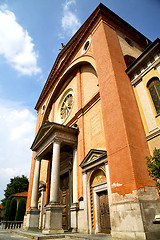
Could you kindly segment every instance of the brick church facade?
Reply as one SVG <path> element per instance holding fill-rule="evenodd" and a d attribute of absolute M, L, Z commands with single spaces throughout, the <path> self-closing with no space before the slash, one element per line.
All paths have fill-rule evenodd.
<path fill-rule="evenodd" d="M 33 152 L 26 214 L 24 222 L 24 228 L 33 230 L 41 228 L 43 233 L 60 233 L 67 229 L 75 232 L 96 233 L 111 233 L 112 237 L 140 239 L 157 239 L 160 235 L 159 225 L 153 223 L 155 219 L 160 213 L 159 195 L 154 181 L 148 176 L 145 157 L 152 154 L 154 147 L 158 147 L 160 142 L 160 122 L 158 111 L 159 107 L 154 108 L 155 101 L 148 100 L 146 109 L 146 102 L 150 93 L 143 86 L 152 76 L 159 80 L 159 41 L 152 44 L 148 39 L 102 4 L 100 4 L 58 55 L 36 105 L 37 117 L 36 135 L 31 148 Z M 153 60 L 148 64 L 151 55 Z"/>

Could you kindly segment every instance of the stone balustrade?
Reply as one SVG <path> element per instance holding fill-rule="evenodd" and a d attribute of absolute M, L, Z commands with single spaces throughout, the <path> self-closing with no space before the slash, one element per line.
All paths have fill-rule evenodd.
<path fill-rule="evenodd" d="M 22 228 L 23 222 L 24 221 L 2 221 L 1 224 L 1 229 L 17 229 Z"/>

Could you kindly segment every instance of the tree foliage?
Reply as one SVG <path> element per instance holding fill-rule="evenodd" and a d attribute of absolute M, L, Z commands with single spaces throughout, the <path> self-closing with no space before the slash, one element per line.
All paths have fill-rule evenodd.
<path fill-rule="evenodd" d="M 17 207 L 17 202 L 15 198 L 14 197 L 11 201 L 10 207 L 9 210 L 9 221 L 14 221 L 15 219 Z"/>
<path fill-rule="evenodd" d="M 11 202 L 11 196 L 14 194 L 28 191 L 28 186 L 29 182 L 27 177 L 23 175 L 20 177 L 18 176 L 10 179 L 10 183 L 8 185 L 7 183 L 7 188 L 3 191 L 5 192 L 4 195 L 5 197 L 2 201 L 1 199 L 3 207 L 4 211 L 4 218 L 5 220 L 9 220 L 9 206 Z"/>
<path fill-rule="evenodd" d="M 159 190 L 159 195 L 160 193 L 160 149 L 156 149 L 156 147 L 153 153 L 153 156 L 147 157 L 146 156 L 148 169 L 149 175 L 154 179 L 152 180 L 156 181 L 156 186 L 157 186 Z"/>
<path fill-rule="evenodd" d="M 4 209 L 4 220 L 9 221 L 9 211 L 11 202 L 11 198 L 9 197 L 6 201 L 6 205 Z"/>
<path fill-rule="evenodd" d="M 26 201 L 23 197 L 22 199 L 20 199 L 18 206 L 18 210 L 17 211 L 15 220 L 18 221 L 23 221 L 24 216 L 26 208 Z"/>

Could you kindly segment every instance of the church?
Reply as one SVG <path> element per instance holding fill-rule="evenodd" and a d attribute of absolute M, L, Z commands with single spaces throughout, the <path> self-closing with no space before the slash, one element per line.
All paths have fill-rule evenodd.
<path fill-rule="evenodd" d="M 65 46 L 61 50 L 53 66 L 35 107 L 37 114 L 36 134 L 31 147 L 33 154 L 30 176 L 26 213 L 24 221 L 24 230 L 36 230 L 41 229 L 44 234 L 59 233 L 68 231 L 92 234 L 101 233 L 109 233 L 113 237 L 131 239 L 160 239 L 160 228 L 156 222 L 160 217 L 160 204 L 158 191 L 155 183 L 149 176 L 147 169 L 145 157 L 153 153 L 154 148 L 160 148 L 160 40 L 156 39 L 153 43 L 130 25 L 102 4 L 100 4 Z"/>

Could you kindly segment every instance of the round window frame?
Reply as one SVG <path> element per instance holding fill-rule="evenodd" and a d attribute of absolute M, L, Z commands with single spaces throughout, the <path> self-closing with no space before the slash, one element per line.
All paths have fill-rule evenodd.
<path fill-rule="evenodd" d="M 43 115 L 46 108 L 46 104 L 45 102 L 42 106 L 41 111 L 41 115 Z"/>
<path fill-rule="evenodd" d="M 59 119 L 60 123 L 63 124 L 66 122 L 70 115 L 72 111 L 74 103 L 74 94 L 73 89 L 69 89 L 66 91 L 65 92 L 62 97 L 59 103 L 59 109 L 58 107 L 59 111 L 58 109 Z M 64 101 L 69 94 L 72 94 L 73 99 L 71 108 L 69 113 L 65 119 L 62 119 L 61 116 L 61 111 L 62 105 Z"/>
<path fill-rule="evenodd" d="M 91 38 L 88 38 L 83 45 L 81 53 L 83 56 L 88 51 L 91 44 Z M 85 48 L 86 44 L 88 44 L 87 48 Z M 88 43 L 89 43 L 89 44 Z"/>

